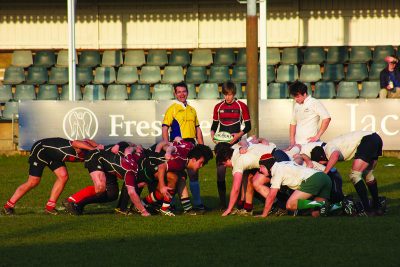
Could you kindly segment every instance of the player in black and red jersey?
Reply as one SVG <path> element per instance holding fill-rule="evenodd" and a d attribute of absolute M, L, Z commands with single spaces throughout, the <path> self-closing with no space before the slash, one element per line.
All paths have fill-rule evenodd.
<path fill-rule="evenodd" d="M 213 123 L 211 127 L 211 137 L 214 142 L 214 134 L 216 133 L 219 125 L 219 131 L 223 131 L 228 132 L 233 135 L 234 138 L 230 141 L 230 144 L 234 144 L 240 141 L 241 137 L 249 132 L 251 128 L 251 124 L 249 112 L 247 105 L 235 98 L 236 92 L 236 88 L 234 83 L 228 81 L 222 85 L 222 92 L 225 100 L 217 104 L 214 108 L 213 119 Z M 217 167 L 217 184 L 220 201 L 220 205 L 222 209 L 226 210 L 226 184 L 225 180 L 226 168 L 222 165 Z M 241 128 L 243 122 L 244 126 L 243 131 Z"/>
<path fill-rule="evenodd" d="M 12 215 L 14 212 L 14 207 L 19 200 L 28 192 L 39 184 L 45 167 L 48 166 L 55 174 L 57 178 L 51 191 L 50 197 L 46 205 L 45 212 L 50 214 L 57 215 L 56 203 L 68 180 L 68 173 L 66 167 L 65 162 L 83 162 L 87 151 L 95 149 L 102 149 L 104 147 L 91 140 L 76 140 L 72 141 L 61 138 L 48 138 L 37 141 L 32 147 L 29 162 L 29 176 L 27 181 L 18 187 L 13 195 L 3 207 L 3 212 L 8 215 Z"/>
<path fill-rule="evenodd" d="M 85 166 L 88 170 L 94 184 L 93 186 L 88 186 L 67 198 L 63 203 L 66 208 L 67 212 L 73 215 L 81 215 L 86 204 L 111 202 L 117 199 L 119 190 L 118 187 L 117 178 L 124 180 L 129 195 L 136 208 L 140 211 L 142 216 L 148 216 L 150 215 L 143 206 L 137 193 L 137 187 L 139 186 L 136 181 L 138 168 L 137 161 L 142 155 L 142 148 L 125 142 L 121 142 L 115 145 L 106 147 L 105 149 L 94 152 L 87 156 L 85 162 Z"/>

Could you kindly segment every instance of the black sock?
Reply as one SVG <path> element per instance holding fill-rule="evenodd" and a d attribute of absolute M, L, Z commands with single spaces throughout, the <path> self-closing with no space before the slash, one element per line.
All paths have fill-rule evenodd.
<path fill-rule="evenodd" d="M 374 206 L 374 207 L 378 207 L 379 205 L 379 200 L 378 191 L 377 182 L 378 181 L 374 180 L 371 182 L 367 183 L 368 188 L 373 200 Z"/>
<path fill-rule="evenodd" d="M 226 184 L 225 180 L 223 181 L 217 181 L 217 185 L 218 191 L 220 202 L 221 207 L 226 207 Z"/>
<path fill-rule="evenodd" d="M 354 186 L 362 203 L 365 210 L 366 211 L 370 211 L 371 208 L 370 207 L 369 202 L 367 189 L 365 185 L 363 180 L 361 180 L 354 185 Z"/>
<path fill-rule="evenodd" d="M 184 210 L 184 211 L 188 211 L 192 209 L 192 205 L 190 199 L 191 198 L 181 198 L 181 204 Z"/>
<path fill-rule="evenodd" d="M 130 198 L 125 184 L 124 182 L 121 188 L 121 191 L 118 202 L 117 207 L 118 208 L 122 211 L 126 211 L 129 204 Z"/>

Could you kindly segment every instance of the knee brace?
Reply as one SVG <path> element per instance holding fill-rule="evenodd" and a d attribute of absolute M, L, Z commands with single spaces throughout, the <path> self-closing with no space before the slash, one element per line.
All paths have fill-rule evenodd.
<path fill-rule="evenodd" d="M 350 177 L 349 177 L 351 181 L 353 184 L 353 185 L 357 184 L 361 179 L 362 181 L 362 172 L 352 170 L 350 173 Z"/>
<path fill-rule="evenodd" d="M 371 184 L 375 182 L 375 178 L 373 174 L 373 171 L 371 170 L 369 170 L 367 174 L 365 176 L 365 180 L 367 184 Z"/>

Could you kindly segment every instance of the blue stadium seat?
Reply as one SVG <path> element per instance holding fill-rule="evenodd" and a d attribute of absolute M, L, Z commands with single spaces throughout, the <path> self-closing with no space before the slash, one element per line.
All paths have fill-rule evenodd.
<path fill-rule="evenodd" d="M 82 51 L 80 56 L 79 59 L 78 65 L 80 66 L 87 67 L 91 67 L 93 68 L 98 66 L 101 64 L 100 53 L 99 51 L 95 50 L 91 51 Z"/>
<path fill-rule="evenodd" d="M 267 83 L 274 82 L 276 78 L 275 75 L 275 66 L 273 65 L 267 65 Z"/>
<path fill-rule="evenodd" d="M 221 49 L 216 49 L 213 66 L 214 65 L 217 66 L 229 66 L 235 63 L 235 57 L 234 52 L 232 48 L 219 48 Z"/>
<path fill-rule="evenodd" d="M 195 99 L 197 98 L 196 85 L 191 83 L 189 83 L 187 84 L 188 90 L 188 99 Z"/>
<path fill-rule="evenodd" d="M 35 100 L 36 98 L 35 88 L 34 85 L 24 84 L 17 84 L 16 87 L 14 98 L 16 101 L 31 100 Z"/>
<path fill-rule="evenodd" d="M 2 120 L 10 120 L 17 119 L 18 117 L 18 115 L 19 103 L 15 101 L 9 101 L 11 102 L 6 102 L 4 108 L 2 115 Z"/>
<path fill-rule="evenodd" d="M 337 98 L 343 98 L 350 99 L 354 99 L 359 97 L 359 92 L 357 82 L 351 81 L 343 81 L 339 83 L 337 91 Z"/>
<path fill-rule="evenodd" d="M 289 92 L 287 83 L 275 83 L 273 82 L 268 85 L 267 94 L 267 98 L 270 99 L 285 99 L 289 97 Z"/>
<path fill-rule="evenodd" d="M 298 64 L 302 63 L 302 57 L 301 50 L 297 47 L 286 47 L 288 48 L 284 48 L 282 52 L 282 57 L 281 64 Z"/>
<path fill-rule="evenodd" d="M 145 55 L 144 51 L 142 50 L 128 50 L 125 52 L 125 56 L 124 65 L 128 66 L 132 66 L 141 67 L 141 66 L 146 64 Z"/>
<path fill-rule="evenodd" d="M 349 56 L 348 47 L 342 46 L 333 46 L 328 49 L 326 62 L 330 64 L 341 64 L 345 63 L 349 60 Z"/>
<path fill-rule="evenodd" d="M 381 71 L 388 65 L 384 62 L 376 62 L 374 61 L 371 65 L 369 72 L 368 80 L 378 80 L 380 79 L 380 75 Z"/>
<path fill-rule="evenodd" d="M 81 67 L 77 66 L 76 69 L 76 84 L 80 85 L 84 85 L 89 84 L 93 81 L 94 78 L 93 73 L 93 69 L 90 67 Z"/>
<path fill-rule="evenodd" d="M 122 53 L 120 50 L 106 50 L 103 52 L 101 65 L 107 67 L 118 67 L 123 64 L 123 60 Z"/>
<path fill-rule="evenodd" d="M 360 98 L 371 98 L 373 99 L 378 97 L 381 88 L 380 87 L 380 81 L 365 81 L 363 82 L 362 83 L 362 89 L 360 93 Z"/>
<path fill-rule="evenodd" d="M 150 66 L 146 65 L 141 68 L 141 72 L 140 76 L 139 83 L 144 84 L 155 84 L 159 82 L 160 82 L 161 78 L 160 66 Z"/>
<path fill-rule="evenodd" d="M 369 62 L 372 58 L 372 55 L 371 50 L 369 47 L 365 46 L 352 46 L 350 52 L 350 63 L 365 63 Z"/>
<path fill-rule="evenodd" d="M 210 83 L 223 83 L 230 80 L 229 69 L 229 67 L 227 66 L 218 66 L 212 65 L 210 69 L 210 75 L 208 81 Z"/>
<path fill-rule="evenodd" d="M 127 100 L 128 98 L 127 89 L 125 84 L 112 84 L 107 87 L 106 98 L 106 100 Z"/>
<path fill-rule="evenodd" d="M 384 58 L 387 56 L 395 55 L 395 52 L 393 46 L 389 45 L 383 45 L 379 46 L 375 46 L 373 53 L 373 59 L 374 63 L 380 63 L 378 62 L 384 63 Z"/>
<path fill-rule="evenodd" d="M 322 82 L 318 82 L 315 84 L 315 88 L 313 96 L 314 97 L 318 99 L 331 99 L 336 97 L 335 85 L 333 82 L 329 81 L 320 81 Z"/>
<path fill-rule="evenodd" d="M 242 48 L 238 49 L 236 64 L 238 66 L 246 66 L 247 62 L 247 59 L 246 48 Z"/>
<path fill-rule="evenodd" d="M 69 77 L 68 68 L 66 67 L 52 67 L 51 69 L 48 83 L 50 84 L 54 84 L 61 85 L 65 84 L 69 82 Z"/>
<path fill-rule="evenodd" d="M 268 47 L 267 50 L 267 65 L 276 65 L 280 63 L 280 61 L 281 61 L 279 48 L 274 48 Z"/>
<path fill-rule="evenodd" d="M 62 88 L 60 96 L 60 100 L 64 100 L 65 101 L 69 100 L 69 84 L 65 84 L 61 86 L 63 87 Z M 78 100 L 82 100 L 82 94 L 81 89 L 79 85 L 76 85 L 75 90 L 75 98 L 78 102 Z"/>
<path fill-rule="evenodd" d="M 320 65 L 316 64 L 308 65 L 303 64 L 300 70 L 300 80 L 303 82 L 316 82 L 320 80 L 321 80 L 322 77 L 321 76 Z"/>
<path fill-rule="evenodd" d="M 177 83 L 184 81 L 183 67 L 181 66 L 165 66 L 163 76 L 161 82 L 164 83 L 174 84 Z"/>
<path fill-rule="evenodd" d="M 218 88 L 218 84 L 216 83 L 204 83 L 200 84 L 198 95 L 198 99 L 218 99 L 220 98 L 220 94 Z"/>
<path fill-rule="evenodd" d="M 48 75 L 47 68 L 38 66 L 33 66 L 28 69 L 28 74 L 26 79 L 26 83 L 28 84 L 32 84 L 39 85 L 47 82 L 48 80 Z"/>
<path fill-rule="evenodd" d="M 119 84 L 133 84 L 137 82 L 139 78 L 138 73 L 137 67 L 135 66 L 128 66 L 124 65 L 126 66 L 121 66 L 118 70 L 117 78 L 116 82 Z"/>
<path fill-rule="evenodd" d="M 83 100 L 89 101 L 100 100 L 105 100 L 105 90 L 104 86 L 100 84 L 95 84 L 97 85 L 87 85 L 84 87 L 83 94 Z"/>
<path fill-rule="evenodd" d="M 174 99 L 173 88 L 174 87 L 170 84 L 155 84 L 153 89 L 154 89 L 152 96 L 152 99 L 155 100 L 170 100 Z"/>
<path fill-rule="evenodd" d="M 68 50 L 60 50 L 57 55 L 57 59 L 56 66 L 59 67 L 67 67 L 69 66 L 68 55 Z M 76 60 L 78 60 L 78 57 L 76 57 Z"/>
<path fill-rule="evenodd" d="M 160 66 L 160 67 L 164 66 L 168 64 L 168 58 L 166 50 L 158 49 L 152 49 L 148 51 L 147 58 L 147 65 L 150 66 Z"/>
<path fill-rule="evenodd" d="M 110 84 L 115 82 L 116 80 L 116 75 L 114 67 L 97 67 L 95 70 L 95 74 L 93 82 L 95 84 Z"/>
<path fill-rule="evenodd" d="M 293 82 L 298 79 L 298 69 L 296 65 L 280 65 L 277 70 L 277 76 L 276 81 L 279 83 L 289 82 Z"/>
<path fill-rule="evenodd" d="M 238 99 L 242 99 L 244 98 L 244 94 L 242 88 L 242 84 L 240 83 L 236 83 L 235 85 L 236 89 L 236 93 L 235 97 Z M 223 98 L 223 95 L 221 95 L 221 98 Z"/>
<path fill-rule="evenodd" d="M 57 85 L 47 84 L 43 84 L 39 86 L 39 92 L 38 90 L 37 100 L 58 100 L 59 97 Z"/>
<path fill-rule="evenodd" d="M 169 65 L 172 66 L 180 66 L 185 67 L 190 64 L 190 55 L 188 50 L 186 49 L 178 49 L 180 50 L 175 49 L 173 50 L 172 51 L 169 60 Z"/>
<path fill-rule="evenodd" d="M 206 67 L 202 66 L 189 66 L 187 70 L 186 76 L 185 79 L 187 83 L 199 84 L 204 82 L 207 80 Z"/>
<path fill-rule="evenodd" d="M 12 100 L 13 100 L 12 92 L 12 88 L 11 85 L 1 85 L 0 83 L 0 103 L 4 103 L 9 101 Z"/>
<path fill-rule="evenodd" d="M 233 68 L 231 80 L 235 83 L 246 83 L 247 81 L 247 67 L 245 66 L 239 65 L 235 65 Z"/>
<path fill-rule="evenodd" d="M 211 49 L 194 49 L 192 52 L 192 58 L 191 65 L 194 66 L 208 66 L 212 64 L 213 64 L 213 59 Z"/>
<path fill-rule="evenodd" d="M 34 57 L 34 61 L 33 65 L 35 66 L 47 68 L 54 66 L 56 64 L 56 60 L 55 53 L 52 51 L 37 51 Z"/>
<path fill-rule="evenodd" d="M 362 81 L 367 79 L 368 77 L 368 72 L 367 65 L 364 63 L 352 63 L 348 64 L 345 80 L 348 81 Z"/>
<path fill-rule="evenodd" d="M 325 52 L 323 48 L 321 47 L 307 47 L 304 52 L 304 64 L 319 64 L 323 63 L 326 59 Z"/>
<path fill-rule="evenodd" d="M 23 67 L 20 67 L 10 66 L 5 69 L 3 84 L 8 84 L 12 85 L 19 84 L 25 81 L 25 75 Z"/>
<path fill-rule="evenodd" d="M 324 70 L 322 78 L 323 81 L 330 81 L 337 82 L 343 80 L 345 75 L 344 72 L 344 68 L 343 64 L 339 63 L 335 64 L 326 63 L 324 66 Z"/>
<path fill-rule="evenodd" d="M 133 84 L 131 87 L 130 94 L 129 92 L 128 99 L 131 100 L 147 100 L 151 99 L 150 86 L 147 84 Z"/>
<path fill-rule="evenodd" d="M 29 50 L 15 50 L 12 55 L 12 61 L 11 65 L 13 66 L 26 68 L 27 67 L 31 66 L 33 63 L 33 59 L 32 52 Z"/>

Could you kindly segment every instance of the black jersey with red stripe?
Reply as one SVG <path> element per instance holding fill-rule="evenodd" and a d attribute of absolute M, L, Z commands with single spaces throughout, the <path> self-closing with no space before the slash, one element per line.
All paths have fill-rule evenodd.
<path fill-rule="evenodd" d="M 236 99 L 231 103 L 229 104 L 224 101 L 220 102 L 214 107 L 213 120 L 214 121 L 213 125 L 219 125 L 219 131 L 225 131 L 231 133 L 237 133 L 241 131 L 241 126 L 242 122 L 250 121 L 250 117 L 248 108 L 246 104 Z M 214 131 L 214 132 L 218 129 L 210 129 Z"/>

